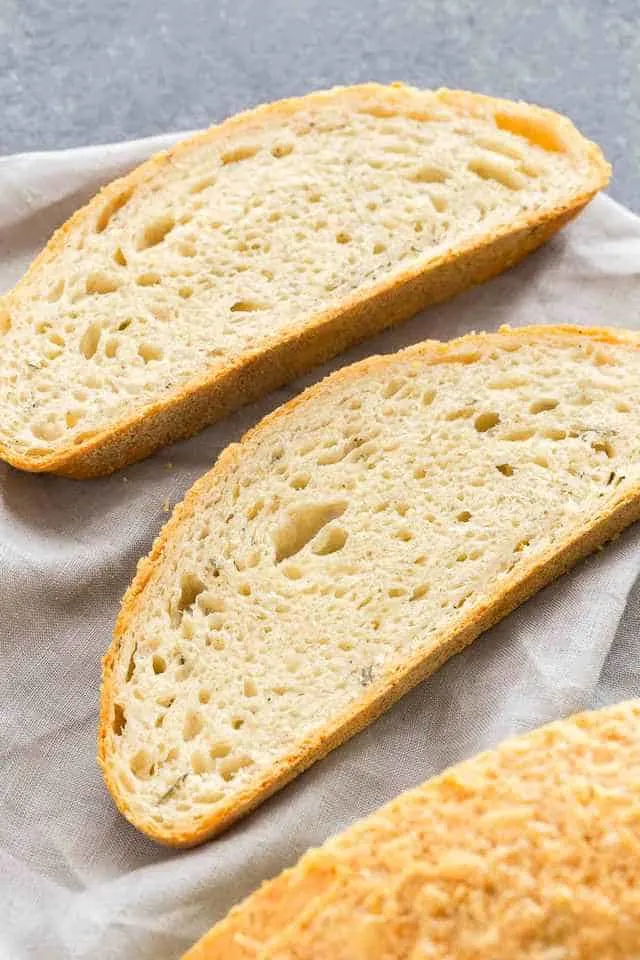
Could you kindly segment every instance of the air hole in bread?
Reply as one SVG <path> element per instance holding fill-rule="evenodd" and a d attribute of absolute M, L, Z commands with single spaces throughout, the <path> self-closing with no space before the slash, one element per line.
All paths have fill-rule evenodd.
<path fill-rule="evenodd" d="M 113 713 L 112 728 L 115 735 L 121 736 L 126 726 L 126 717 L 124 709 L 119 703 L 115 703 L 114 706 Z"/>
<path fill-rule="evenodd" d="M 173 625 L 177 626 L 185 612 L 192 611 L 197 598 L 204 592 L 205 586 L 201 579 L 195 573 L 186 573 L 181 576 L 178 600 L 175 609 L 175 615 L 171 617 Z"/>
<path fill-rule="evenodd" d="M 152 658 L 152 667 L 154 674 L 158 675 L 164 673 L 167 667 L 166 660 L 160 654 L 155 654 Z"/>
<path fill-rule="evenodd" d="M 496 112 L 493 117 L 497 128 L 525 139 L 534 145 L 550 152 L 562 152 L 566 149 L 560 136 L 551 125 L 542 121 L 534 121 L 529 117 L 513 113 L 504 113 Z"/>
<path fill-rule="evenodd" d="M 145 364 L 153 361 L 157 361 L 162 359 L 164 355 L 163 349 L 158 346 L 145 342 L 139 345 L 138 352 L 139 356 L 142 358 Z"/>
<path fill-rule="evenodd" d="M 514 144 L 497 136 L 486 136 L 478 136 L 474 138 L 476 144 L 482 148 L 487 150 L 515 160 L 523 160 L 523 155 L 522 150 Z"/>
<path fill-rule="evenodd" d="M 34 424 L 31 428 L 32 434 L 38 439 L 46 441 L 56 440 L 63 435 L 64 431 L 62 424 L 54 420 Z"/>
<path fill-rule="evenodd" d="M 67 411 L 65 415 L 65 420 L 66 426 L 70 429 L 76 426 L 79 421 L 81 420 L 84 415 L 85 411 L 81 408 L 77 408 L 72 410 Z"/>
<path fill-rule="evenodd" d="M 95 229 L 97 233 L 102 233 L 107 227 L 114 216 L 122 209 L 132 196 L 133 190 L 133 186 L 123 191 L 117 193 L 108 200 L 103 207 L 97 219 Z"/>
<path fill-rule="evenodd" d="M 337 243 L 342 245 L 350 243 L 352 240 L 352 235 L 345 231 L 341 231 L 337 233 L 335 238 Z"/>
<path fill-rule="evenodd" d="M 56 302 L 60 300 L 64 291 L 65 285 L 65 281 L 61 278 L 51 286 L 45 298 L 50 302 Z"/>
<path fill-rule="evenodd" d="M 117 265 L 122 267 L 126 267 L 128 263 L 126 256 L 123 251 L 121 247 L 117 247 L 114 252 L 113 256 L 113 260 Z"/>
<path fill-rule="evenodd" d="M 282 158 L 292 153 L 294 148 L 292 143 L 279 143 L 274 145 L 271 149 L 271 153 L 274 158 Z"/>
<path fill-rule="evenodd" d="M 154 247 L 163 241 L 166 237 L 175 227 L 175 220 L 173 216 L 167 215 L 159 217 L 148 224 L 146 226 L 138 237 L 136 243 L 136 250 L 141 251 Z"/>
<path fill-rule="evenodd" d="M 220 597 L 211 592 L 202 592 L 197 595 L 197 604 L 204 614 L 219 613 L 225 612 L 226 607 L 226 602 Z"/>
<path fill-rule="evenodd" d="M 319 556 L 329 555 L 339 551 L 345 546 L 348 536 L 347 531 L 340 527 L 335 526 L 329 528 L 319 537 L 318 542 L 312 546 L 312 552 Z"/>
<path fill-rule="evenodd" d="M 513 375 L 505 375 L 507 376 L 498 377 L 488 384 L 489 389 L 503 390 L 504 389 L 516 389 L 527 384 L 527 378 L 523 376 Z"/>
<path fill-rule="evenodd" d="M 107 358 L 111 359 L 116 358 L 119 346 L 119 341 L 115 337 L 111 337 L 106 341 L 105 346 L 104 353 Z"/>
<path fill-rule="evenodd" d="M 257 686 L 255 682 L 250 678 L 246 678 L 243 683 L 243 693 L 245 697 L 253 697 L 257 695 Z"/>
<path fill-rule="evenodd" d="M 459 513 L 456 518 L 457 522 L 466 523 L 470 520 L 472 516 L 470 512 L 465 510 Z"/>
<path fill-rule="evenodd" d="M 436 212 L 441 214 L 447 212 L 449 205 L 448 200 L 445 195 L 433 190 L 428 190 L 428 196 L 431 203 Z"/>
<path fill-rule="evenodd" d="M 290 484 L 294 489 L 299 490 L 305 489 L 308 485 L 310 481 L 311 477 L 308 473 L 298 473 L 291 479 Z"/>
<path fill-rule="evenodd" d="M 504 435 L 502 439 L 511 442 L 523 442 L 534 436 L 536 431 L 531 428 L 517 428 Z"/>
<path fill-rule="evenodd" d="M 120 286 L 120 281 L 115 277 L 101 271 L 94 271 L 88 274 L 85 284 L 85 290 L 88 295 L 96 294 L 97 295 L 103 295 L 112 293 L 118 290 Z"/>
<path fill-rule="evenodd" d="M 147 272 L 137 276 L 135 281 L 138 286 L 142 286 L 144 287 L 157 285 L 161 283 L 161 278 L 159 274 L 154 272 Z"/>
<path fill-rule="evenodd" d="M 424 165 L 409 174 L 409 180 L 415 183 L 441 183 L 449 179 L 450 174 L 445 168 L 435 165 Z"/>
<path fill-rule="evenodd" d="M 342 516 L 348 505 L 347 501 L 336 501 L 325 503 L 309 503 L 292 507 L 281 524 L 274 532 L 272 536 L 275 549 L 275 559 L 278 564 L 296 554 L 306 546 L 319 532 L 326 525 Z M 287 577 L 291 574 L 284 572 Z"/>
<path fill-rule="evenodd" d="M 243 160 L 250 159 L 256 155 L 259 150 L 259 146 L 241 145 L 231 150 L 227 151 L 221 155 L 222 164 L 226 166 Z"/>
<path fill-rule="evenodd" d="M 558 405 L 558 401 L 550 398 L 542 398 L 532 403 L 529 409 L 532 414 L 540 414 L 538 413 L 554 410 Z"/>
<path fill-rule="evenodd" d="M 137 644 L 134 644 L 133 650 L 130 656 L 125 679 L 125 682 L 130 682 L 135 672 L 136 666 L 135 656 L 136 652 Z"/>
<path fill-rule="evenodd" d="M 183 740 L 186 742 L 193 740 L 203 729 L 203 720 L 201 715 L 198 711 L 188 710 L 184 719 L 182 731 Z"/>
<path fill-rule="evenodd" d="M 152 776 L 155 769 L 152 756 L 148 750 L 142 748 L 135 753 L 131 758 L 129 766 L 131 771 L 137 779 L 144 780 L 148 779 Z"/>
<path fill-rule="evenodd" d="M 246 509 L 246 516 L 248 520 L 253 520 L 264 508 L 265 504 L 263 498 L 258 499 Z"/>
<path fill-rule="evenodd" d="M 409 542 L 414 539 L 414 534 L 410 529 L 406 528 L 401 528 L 393 534 L 394 538 L 403 542 Z"/>
<path fill-rule="evenodd" d="M 469 170 L 484 180 L 491 180 L 511 190 L 518 190 L 524 187 L 526 182 L 524 177 L 516 170 L 510 162 L 489 156 L 480 156 L 468 162 Z"/>
<path fill-rule="evenodd" d="M 410 601 L 414 601 L 425 598 L 429 591 L 430 587 L 428 583 L 422 583 L 415 587 L 410 597 Z"/>
<path fill-rule="evenodd" d="M 388 153 L 402 155 L 410 155 L 414 153 L 414 147 L 408 143 L 398 142 L 393 143 L 384 144 L 382 148 L 385 153 Z"/>
<path fill-rule="evenodd" d="M 80 341 L 79 347 L 80 351 L 87 360 L 91 359 L 95 354 L 98 348 L 101 334 L 101 327 L 97 322 L 92 322 L 86 329 Z M 91 387 L 91 383 L 86 385 Z"/>
<path fill-rule="evenodd" d="M 212 186 L 216 183 L 216 178 L 212 176 L 206 176 L 195 181 L 190 188 L 190 193 L 197 194 L 202 192 Z"/>
<path fill-rule="evenodd" d="M 486 432 L 500 423 L 500 417 L 498 413 L 494 412 L 485 412 L 476 417 L 474 424 L 475 429 L 480 433 Z"/>
<path fill-rule="evenodd" d="M 394 378 L 385 385 L 383 392 L 383 396 L 388 399 L 395 395 L 406 383 L 405 378 Z"/>
<path fill-rule="evenodd" d="M 250 312 L 254 312 L 266 309 L 266 305 L 257 301 L 249 299 L 245 299 L 243 300 L 239 300 L 232 304 L 229 310 L 233 313 L 239 312 L 243 313 Z"/>
<path fill-rule="evenodd" d="M 599 440 L 591 443 L 592 449 L 597 452 L 601 452 L 605 453 L 607 458 L 613 458 L 615 455 L 614 448 L 610 441 L 606 440 Z"/>
<path fill-rule="evenodd" d="M 222 778 L 225 782 L 229 782 L 243 769 L 253 764 L 253 762 L 249 757 L 242 755 L 230 757 L 221 761 L 218 765 L 218 770 Z"/>
<path fill-rule="evenodd" d="M 353 446 L 347 443 L 345 445 L 326 450 L 320 453 L 317 458 L 317 464 L 323 466 L 335 464 L 343 460 L 352 447 Z"/>
<path fill-rule="evenodd" d="M 554 441 L 564 440 L 567 436 L 566 430 L 558 428 L 547 428 L 542 432 L 542 436 L 547 439 Z"/>
<path fill-rule="evenodd" d="M 475 411 L 474 407 L 468 406 L 463 408 L 459 408 L 448 412 L 445 417 L 445 421 L 453 421 L 461 419 L 468 419 Z M 484 432 L 484 430 L 479 430 L 479 432 Z M 484 429 L 489 429 L 488 427 Z"/>
<path fill-rule="evenodd" d="M 201 775 L 210 771 L 212 764 L 211 758 L 202 751 L 200 750 L 195 750 L 191 755 L 190 762 L 193 773 Z"/>
<path fill-rule="evenodd" d="M 508 463 L 505 463 L 496 465 L 497 470 L 506 477 L 510 477 L 514 475 L 514 470 L 512 466 Z"/>

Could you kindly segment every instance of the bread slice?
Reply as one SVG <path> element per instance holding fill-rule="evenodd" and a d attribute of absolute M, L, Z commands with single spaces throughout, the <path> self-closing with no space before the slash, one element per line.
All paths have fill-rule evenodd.
<path fill-rule="evenodd" d="M 640 515 L 640 437 L 634 403 L 640 379 L 640 338 L 630 333 L 569 327 L 533 327 L 465 337 L 448 343 L 427 342 L 394 355 L 373 358 L 339 371 L 263 420 L 242 442 L 229 447 L 176 509 L 126 595 L 104 668 L 99 753 L 107 783 L 124 816 L 149 835 L 168 844 L 191 845 L 216 833 L 363 726 L 514 607 Z"/>
<path fill-rule="evenodd" d="M 459 765 L 398 798 L 317 850 L 308 851 L 296 867 L 266 884 L 235 909 L 184 956 L 184 960 L 385 960 L 470 958 L 474 960 L 556 958 L 628 960 L 637 955 L 640 933 L 640 701 L 635 700 L 551 724 Z"/>
<path fill-rule="evenodd" d="M 583 138 L 568 120 L 547 110 L 465 93 L 368 84 L 289 100 L 242 114 L 153 159 L 106 188 L 60 230 L 0 308 L 0 457 L 20 468 L 83 477 L 107 473 L 199 428 L 340 352 L 350 344 L 501 271 L 539 245 L 582 208 L 608 180 L 609 168 L 597 147 Z"/>

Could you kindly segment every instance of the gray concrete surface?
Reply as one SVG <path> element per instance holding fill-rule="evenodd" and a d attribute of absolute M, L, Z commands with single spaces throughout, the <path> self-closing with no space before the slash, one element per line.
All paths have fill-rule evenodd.
<path fill-rule="evenodd" d="M 202 126 L 252 104 L 333 84 L 371 79 L 403 79 L 422 86 L 449 85 L 534 101 L 565 111 L 587 134 L 601 143 L 615 168 L 611 194 L 640 214 L 640 0 L 327 0 L 0 0 L 0 153 L 119 140 L 172 129 Z"/>

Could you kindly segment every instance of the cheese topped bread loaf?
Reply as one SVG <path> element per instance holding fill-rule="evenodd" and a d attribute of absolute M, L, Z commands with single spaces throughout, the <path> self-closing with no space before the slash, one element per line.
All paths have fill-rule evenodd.
<path fill-rule="evenodd" d="M 632 701 L 551 724 L 462 763 L 401 796 L 321 847 L 304 855 L 298 865 L 266 884 L 236 908 L 185 955 L 184 960 L 448 960 L 557 960 L 634 960 L 640 944 L 640 701 Z"/>

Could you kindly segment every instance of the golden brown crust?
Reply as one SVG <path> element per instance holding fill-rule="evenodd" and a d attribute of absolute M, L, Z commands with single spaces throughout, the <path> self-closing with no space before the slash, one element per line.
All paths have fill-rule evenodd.
<path fill-rule="evenodd" d="M 541 108 L 459 91 L 440 90 L 431 96 L 463 114 L 491 116 L 499 123 L 547 149 L 588 160 L 590 173 L 581 192 L 567 198 L 566 204 L 544 213 L 531 213 L 510 226 L 478 238 L 448 253 L 425 258 L 410 268 L 348 298 L 340 306 L 304 320 L 291 329 L 264 342 L 259 349 L 244 351 L 231 365 L 187 383 L 171 395 L 140 408 L 126 418 L 86 440 L 35 462 L 0 444 L 0 457 L 21 470 L 48 472 L 79 479 L 104 475 L 145 457 L 164 444 L 190 436 L 208 424 L 285 383 L 355 343 L 414 314 L 426 306 L 444 300 L 509 268 L 547 240 L 591 200 L 607 183 L 611 172 L 598 147 L 584 138 L 567 118 Z M 278 122 L 284 117 L 332 102 L 416 116 L 425 115 L 425 92 L 401 85 L 362 84 L 282 101 L 242 113 L 148 160 L 125 177 L 111 183 L 58 230 L 5 301 L 7 309 L 34 280 L 40 267 L 55 258 L 73 231 L 95 215 L 110 198 L 145 183 L 178 156 L 206 142 L 216 142 Z"/>
<path fill-rule="evenodd" d="M 637 779 L 640 742 L 640 700 L 631 700 L 599 711 L 576 714 L 499 745 L 400 795 L 318 849 L 310 849 L 296 865 L 266 883 L 229 912 L 184 955 L 183 960 L 253 960 L 275 956 L 333 957 L 408 957 L 416 941 L 416 926 L 406 920 L 427 913 L 416 896 L 426 880 L 446 895 L 452 912 L 447 919 L 437 894 L 422 932 L 427 943 L 440 947 L 439 956 L 457 956 L 456 945 L 468 956 L 494 957 L 496 934 L 504 946 L 504 957 L 537 957 L 538 933 L 547 949 L 564 948 L 563 956 L 593 958 L 634 956 L 640 928 L 636 879 L 640 863 L 636 826 L 640 812 Z M 507 857 L 512 885 L 506 892 L 496 878 L 496 867 Z M 363 930 L 361 907 L 366 921 L 381 920 L 371 941 Z M 533 898 L 537 907 L 532 925 L 521 923 Z M 404 889 L 408 895 L 409 915 L 395 896 Z M 460 814 L 473 815 L 466 835 Z M 451 922 L 446 936 L 434 917 Z M 342 952 L 347 922 L 352 938 Z M 514 838 L 517 845 L 517 869 L 513 871 Z M 574 897 L 566 901 L 567 881 Z M 327 949 L 333 936 L 338 949 Z M 559 876 L 565 882 L 558 898 Z"/>
<path fill-rule="evenodd" d="M 139 563 L 137 573 L 124 598 L 110 649 L 104 658 L 98 748 L 98 758 L 108 787 L 119 809 L 137 828 L 159 842 L 173 846 L 192 846 L 208 839 L 234 822 L 323 756 L 365 727 L 406 693 L 516 607 L 640 517 L 640 487 L 627 491 L 608 509 L 592 517 L 582 529 L 510 577 L 490 600 L 474 609 L 455 630 L 435 641 L 431 648 L 421 650 L 377 683 L 370 686 L 360 700 L 327 725 L 322 732 L 308 738 L 292 753 L 277 762 L 267 775 L 237 796 L 196 829 L 182 829 L 163 832 L 148 822 L 140 822 L 131 809 L 110 768 L 114 689 L 113 671 L 121 640 L 144 597 L 144 588 L 162 562 L 166 544 L 197 508 L 200 491 L 212 489 L 240 457 L 244 446 L 275 420 L 281 420 L 328 389 L 349 380 L 356 379 L 397 360 L 397 355 L 373 357 L 339 370 L 263 419 L 240 442 L 226 449 L 212 469 L 193 486 L 156 539 L 150 555 Z M 640 350 L 640 337 L 629 331 L 565 326 L 540 326 L 516 329 L 504 328 L 494 334 L 471 334 L 448 343 L 429 341 L 406 349 L 399 355 L 419 359 L 424 363 L 455 362 L 457 357 L 492 340 L 508 337 L 516 341 L 571 342 L 581 337 Z"/>

